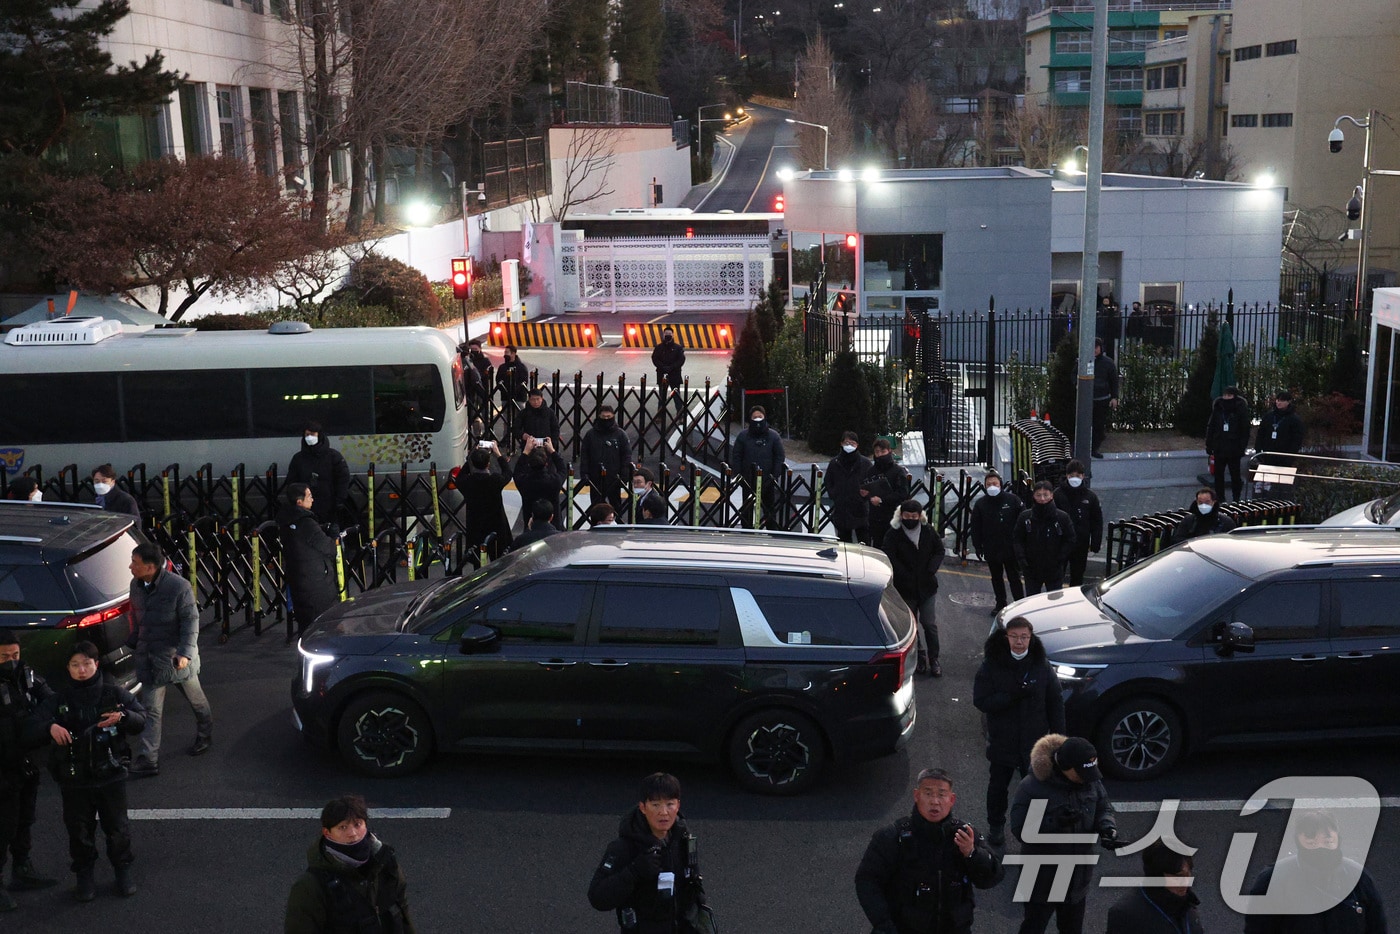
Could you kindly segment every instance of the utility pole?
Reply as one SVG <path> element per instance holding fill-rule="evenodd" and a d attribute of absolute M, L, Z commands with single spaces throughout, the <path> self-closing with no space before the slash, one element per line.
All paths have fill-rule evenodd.
<path fill-rule="evenodd" d="M 1078 325 L 1079 330 L 1074 454 L 1087 465 L 1091 465 L 1094 373 L 1094 345 L 1098 299 L 1097 286 L 1099 275 L 1099 212 L 1102 175 L 1108 24 L 1107 0 L 1093 0 L 1092 61 L 1085 185 L 1085 205 L 1081 294 Z"/>

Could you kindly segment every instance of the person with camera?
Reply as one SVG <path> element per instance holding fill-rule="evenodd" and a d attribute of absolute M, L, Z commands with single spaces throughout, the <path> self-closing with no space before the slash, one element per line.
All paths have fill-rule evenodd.
<path fill-rule="evenodd" d="M 474 548 L 490 542 L 486 549 L 490 559 L 495 560 L 511 549 L 512 541 L 511 525 L 505 511 L 503 492 L 512 477 L 511 467 L 495 441 L 479 441 L 458 473 L 454 483 L 462 497 L 465 511 L 464 534 L 468 547 Z"/>
<path fill-rule="evenodd" d="M 146 724 L 146 710 L 136 698 L 99 670 L 100 650 L 89 641 L 76 642 L 67 664 L 67 676 L 41 705 L 32 724 L 52 740 L 49 767 L 61 791 L 64 823 L 69 836 L 69 849 L 76 878 L 75 898 L 82 903 L 96 898 L 95 865 L 99 856 L 94 837 L 99 820 L 106 839 L 107 855 L 115 870 L 116 892 L 123 897 L 134 895 L 137 889 L 129 871 L 134 858 L 130 841 L 126 781 L 127 737 L 141 733 Z"/>
<path fill-rule="evenodd" d="M 989 826 L 988 842 L 995 846 L 1004 846 L 1009 784 L 1017 771 L 1023 779 L 1029 772 L 1031 751 L 1037 740 L 1050 733 L 1065 732 L 1064 706 L 1059 681 L 1029 620 L 1014 616 L 1003 628 L 999 627 L 986 639 L 983 662 L 974 678 L 973 704 L 984 716 L 987 755 L 990 770 L 986 801 Z"/>
<path fill-rule="evenodd" d="M 31 861 L 31 829 L 35 821 L 40 772 L 33 759 L 33 751 L 40 743 L 26 734 L 26 724 L 53 691 L 42 677 L 21 661 L 21 649 L 17 638 L 9 629 L 0 629 L 0 911 L 16 910 L 18 905 L 3 887 L 3 866 L 8 854 L 13 860 L 13 888 L 17 890 L 39 889 L 54 885 L 56 880 L 41 876 Z"/>
<path fill-rule="evenodd" d="M 522 507 L 522 519 L 529 519 L 531 505 L 540 500 L 545 500 L 553 505 L 554 527 L 561 532 L 566 530 L 562 507 L 563 493 L 568 476 L 568 466 L 559 455 L 554 441 L 549 436 L 536 436 L 526 435 L 522 453 L 517 459 L 513 468 L 514 482 L 520 495 Z"/>
<path fill-rule="evenodd" d="M 1118 848 L 1116 824 L 1106 790 L 1103 786 L 1095 748 L 1086 738 L 1049 734 L 1036 741 L 1030 756 L 1031 773 L 1019 784 L 1009 814 L 1010 829 L 1021 842 L 1021 856 L 1063 856 L 1068 857 L 1092 855 L 1094 844 L 1064 841 L 1064 835 L 1098 835 L 1098 845 L 1110 850 Z M 1022 871 L 1035 873 L 1032 894 L 1025 904 L 1019 934 L 1043 934 L 1053 915 L 1059 934 L 1081 934 L 1084 922 L 1085 904 L 1091 883 L 1093 864 L 1074 863 L 1066 893 L 1052 900 L 1051 889 L 1056 875 L 1067 868 L 1065 864 L 1042 865 L 1031 861 Z"/>
<path fill-rule="evenodd" d="M 547 441 L 556 450 L 561 447 L 559 421 L 556 412 L 544 399 L 544 390 L 538 386 L 529 388 L 525 407 L 516 416 L 514 427 L 514 435 L 517 446 L 522 451 L 528 451 L 532 441 L 539 445 Z"/>
<path fill-rule="evenodd" d="M 989 889 L 1004 879 L 1004 867 L 982 836 L 951 813 L 956 802 L 952 778 L 944 769 L 930 768 L 920 772 L 916 782 L 912 813 L 875 832 L 857 869 L 855 881 L 858 899 L 876 934 L 963 934 L 972 930 L 975 905 L 974 889 Z"/>
<path fill-rule="evenodd" d="M 704 923 L 708 913 L 699 867 L 697 845 L 680 812 L 680 781 L 668 773 L 655 773 L 642 780 L 637 808 L 628 810 L 621 819 L 617 838 L 609 844 L 594 874 L 587 894 L 594 909 L 615 912 L 621 931 L 630 934 L 702 934 L 713 927 Z"/>

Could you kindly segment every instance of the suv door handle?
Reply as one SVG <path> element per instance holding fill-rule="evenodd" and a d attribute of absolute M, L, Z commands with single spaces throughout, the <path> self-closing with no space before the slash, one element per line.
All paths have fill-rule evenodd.
<path fill-rule="evenodd" d="M 1314 663 L 1322 661 L 1325 657 L 1313 654 L 1308 654 L 1306 655 L 1290 657 L 1292 661 L 1306 663 Z"/>
<path fill-rule="evenodd" d="M 1336 656 L 1337 658 L 1347 660 L 1368 659 L 1373 657 L 1372 653 L 1351 652 L 1346 654 Z"/>
<path fill-rule="evenodd" d="M 569 661 L 559 658 L 542 661 L 537 661 L 537 665 L 550 669 L 568 667 L 576 665 L 577 661 Z"/>
<path fill-rule="evenodd" d="M 625 661 L 619 661 L 610 659 L 599 661 L 590 661 L 589 665 L 593 667 L 610 668 L 615 668 L 626 667 L 629 663 Z"/>

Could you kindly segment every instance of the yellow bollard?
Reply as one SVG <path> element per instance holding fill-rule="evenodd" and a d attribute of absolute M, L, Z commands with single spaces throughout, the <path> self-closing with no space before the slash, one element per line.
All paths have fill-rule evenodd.
<path fill-rule="evenodd" d="M 430 478 L 431 494 L 435 532 L 440 542 L 442 537 L 442 523 L 440 505 L 437 469 L 435 463 L 430 466 Z"/>
<path fill-rule="evenodd" d="M 196 533 L 192 528 L 187 534 L 188 554 L 188 577 L 192 592 L 197 603 L 198 596 L 197 591 L 197 578 Z"/>
<path fill-rule="evenodd" d="M 367 478 L 367 514 L 368 528 L 365 540 L 373 541 L 375 537 L 375 474 L 373 464 L 368 467 Z"/>
<path fill-rule="evenodd" d="M 414 544 L 411 540 L 406 543 L 406 549 L 408 573 L 408 580 L 411 582 L 416 579 L 415 556 L 415 549 Z"/>
<path fill-rule="evenodd" d="M 337 537 L 336 542 L 336 564 L 339 600 L 344 602 L 348 597 L 347 593 L 343 557 L 343 540 Z"/>
<path fill-rule="evenodd" d="M 703 479 L 699 470 L 692 467 L 692 526 L 699 527 L 701 520 L 701 495 L 703 488 Z"/>
<path fill-rule="evenodd" d="M 236 473 L 230 476 L 232 499 L 232 519 L 231 523 L 233 530 L 233 537 L 235 541 L 241 539 L 241 532 L 239 520 L 240 514 L 239 478 Z"/>
<path fill-rule="evenodd" d="M 761 527 L 762 510 L 761 506 L 762 500 L 762 489 L 764 477 L 760 468 L 755 474 L 754 493 L 753 505 L 752 526 L 755 530 Z"/>
<path fill-rule="evenodd" d="M 251 543 L 252 581 L 253 591 L 253 612 L 260 615 L 262 611 L 260 578 L 261 572 L 260 535 L 254 533 Z"/>
<path fill-rule="evenodd" d="M 167 516 L 171 515 L 171 500 L 170 479 L 168 471 L 162 471 L 162 478 L 163 510 L 162 515 Z"/>

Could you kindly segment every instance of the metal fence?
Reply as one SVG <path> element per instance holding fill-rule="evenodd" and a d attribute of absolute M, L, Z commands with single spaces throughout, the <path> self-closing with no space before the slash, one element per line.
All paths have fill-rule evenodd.
<path fill-rule="evenodd" d="M 1174 533 L 1178 524 L 1190 514 L 1187 508 L 1110 522 L 1107 527 L 1105 554 L 1105 576 L 1109 576 L 1175 544 Z M 1219 509 L 1241 526 L 1278 525 L 1293 525 L 1299 521 L 1301 507 L 1298 503 L 1286 500 L 1252 500 L 1222 504 Z"/>
<path fill-rule="evenodd" d="M 574 82 L 566 83 L 564 123 L 569 124 L 579 123 L 586 124 L 669 126 L 674 120 L 668 96 L 648 93 L 630 89 Z"/>

